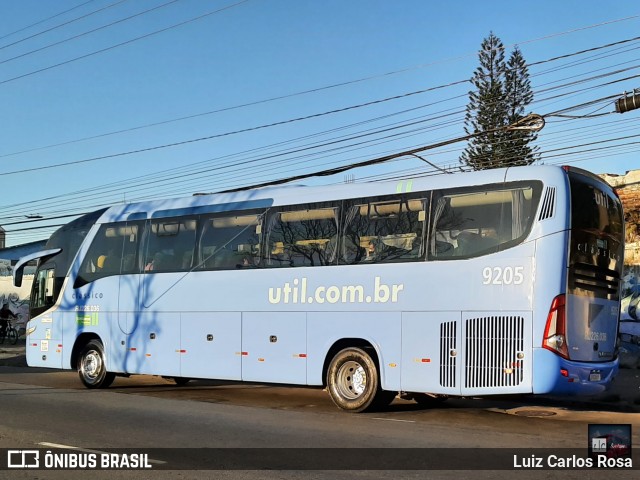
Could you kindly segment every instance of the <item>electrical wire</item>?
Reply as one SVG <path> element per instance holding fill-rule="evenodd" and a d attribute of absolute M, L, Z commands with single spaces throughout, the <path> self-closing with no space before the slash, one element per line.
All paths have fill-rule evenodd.
<path fill-rule="evenodd" d="M 15 56 L 0 61 L 0 64 L 4 64 L 54 47 L 77 39 L 89 35 L 98 31 L 106 29 L 127 21 L 155 11 L 178 2 L 180 0 L 171 0 L 165 3 L 148 9 L 143 11 L 118 20 L 67 38 Z"/>
<path fill-rule="evenodd" d="M 210 16 L 216 14 L 220 13 L 248 2 L 250 0 L 241 0 L 235 3 L 218 9 L 169 26 L 131 39 L 111 46 L 107 47 L 61 62 L 13 77 L 6 79 L 0 81 L 0 85 L 6 84 L 14 81 L 28 77 L 66 65 L 116 49 L 120 47 L 134 43 L 168 31 L 194 22 Z"/>
<path fill-rule="evenodd" d="M 0 36 L 0 40 L 4 40 L 4 39 L 16 34 L 24 31 L 53 19 L 75 10 L 95 1 L 96 0 L 89 0 L 83 3 L 45 18 L 36 22 L 20 28 L 19 29 L 6 34 L 2 36 Z"/>
<path fill-rule="evenodd" d="M 628 77 L 625 79 L 617 80 L 614 82 L 608 84 L 615 83 L 622 81 L 625 81 L 631 78 L 637 78 L 635 77 Z M 587 104 L 592 104 L 594 102 L 587 102 L 589 103 L 584 103 L 580 105 L 581 108 L 585 108 L 585 106 L 590 106 Z M 557 116 L 563 115 L 561 113 L 557 113 L 556 117 Z M 572 108 L 574 109 L 578 107 L 574 106 L 570 108 Z M 556 112 L 561 112 L 564 110 L 559 110 Z M 603 99 L 599 99 L 600 101 Z M 593 87 L 596 88 L 598 87 Z"/>
<path fill-rule="evenodd" d="M 11 43 L 0 46 L 0 50 L 2 50 L 16 45 L 44 34 L 76 22 L 97 14 L 126 2 L 127 0 L 118 0 L 118 1 L 83 15 L 46 29 L 36 33 L 20 39 Z M 72 10 L 67 10 L 65 13 Z M 62 15 L 59 14 L 55 16 Z"/>

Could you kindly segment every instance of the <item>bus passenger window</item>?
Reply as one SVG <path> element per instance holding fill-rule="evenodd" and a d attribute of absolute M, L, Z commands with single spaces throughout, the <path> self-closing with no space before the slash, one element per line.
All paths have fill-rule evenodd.
<path fill-rule="evenodd" d="M 426 210 L 427 200 L 418 198 L 412 199 L 401 197 L 390 200 L 374 199 L 368 202 L 357 203 L 350 208 L 347 214 L 349 221 L 347 228 L 352 230 L 359 240 L 359 245 L 361 254 L 360 263 L 378 263 L 410 261 L 423 258 L 423 237 L 425 229 Z"/>
<path fill-rule="evenodd" d="M 533 187 L 529 185 L 516 185 L 510 187 L 501 184 L 498 188 L 493 186 L 469 189 L 455 193 L 441 195 L 434 203 L 433 215 L 434 223 L 429 244 L 429 259 L 469 258 L 488 254 L 514 246 L 523 240 L 531 225 L 532 202 L 534 201 Z"/>
<path fill-rule="evenodd" d="M 270 215 L 267 231 L 267 240 L 268 250 L 266 254 L 267 265 L 273 267 L 290 267 L 326 265 L 336 263 L 335 245 L 339 243 L 338 234 L 338 209 L 334 207 L 322 207 L 306 205 L 304 209 L 276 212 Z"/>
<path fill-rule="evenodd" d="M 181 219 L 152 220 L 146 231 L 146 243 L 144 268 L 145 272 L 178 272 L 190 269 L 190 264 L 195 247 L 197 220 L 188 218 L 179 218 Z"/>
<path fill-rule="evenodd" d="M 135 253 L 138 247 L 138 236 L 139 226 L 134 223 L 123 222 L 102 225 L 96 234 L 84 257 L 77 277 L 74 286 L 76 288 L 104 277 L 126 273 L 132 273 L 136 272 L 135 263 Z"/>
<path fill-rule="evenodd" d="M 199 263 L 197 267 L 209 270 L 219 270 L 253 268 L 258 267 L 260 263 L 260 235 L 263 215 L 257 214 L 237 216 L 217 216 L 204 219 L 203 226 L 199 242 Z"/>

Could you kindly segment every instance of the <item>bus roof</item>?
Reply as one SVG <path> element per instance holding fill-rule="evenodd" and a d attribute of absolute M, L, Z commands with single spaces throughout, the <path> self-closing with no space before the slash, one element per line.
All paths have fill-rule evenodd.
<path fill-rule="evenodd" d="M 291 186 L 268 187 L 227 193 L 211 194 L 169 199 L 152 200 L 135 203 L 115 205 L 105 211 L 97 223 L 155 218 L 162 218 L 237 210 L 262 209 L 273 206 L 302 204 L 334 200 L 400 193 L 407 193 L 446 188 L 452 188 L 530 179 L 558 181 L 566 175 L 560 166 L 527 166 L 485 170 L 474 172 L 457 173 L 450 175 L 442 174 L 434 176 L 392 181 L 305 187 Z"/>

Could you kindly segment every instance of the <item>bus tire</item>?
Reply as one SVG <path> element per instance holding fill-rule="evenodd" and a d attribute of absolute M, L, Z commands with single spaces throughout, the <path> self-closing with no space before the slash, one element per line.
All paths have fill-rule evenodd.
<path fill-rule="evenodd" d="M 87 343 L 78 356 L 77 369 L 80 379 L 85 387 L 92 389 L 105 388 L 111 385 L 115 378 L 115 373 L 106 371 L 104 349 L 102 343 L 98 340 L 94 339 Z"/>
<path fill-rule="evenodd" d="M 387 405 L 394 397 L 384 396 L 385 392 L 380 389 L 379 373 L 375 362 L 368 353 L 359 348 L 347 348 L 337 353 L 330 363 L 327 374 L 327 387 L 331 398 L 335 405 L 341 409 L 350 412 L 361 412 L 374 407 L 380 406 L 376 400 L 388 400 Z"/>

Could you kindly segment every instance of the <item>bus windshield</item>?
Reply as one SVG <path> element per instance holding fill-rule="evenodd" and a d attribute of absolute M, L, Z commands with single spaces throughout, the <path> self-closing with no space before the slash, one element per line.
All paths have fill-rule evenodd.
<path fill-rule="evenodd" d="M 61 248 L 59 253 L 39 261 L 32 288 L 30 307 L 32 317 L 41 313 L 56 303 L 58 295 L 60 294 L 63 282 L 80 247 L 90 229 L 106 209 L 102 209 L 83 216 L 58 229 L 49 239 L 46 246 L 48 249 Z"/>

